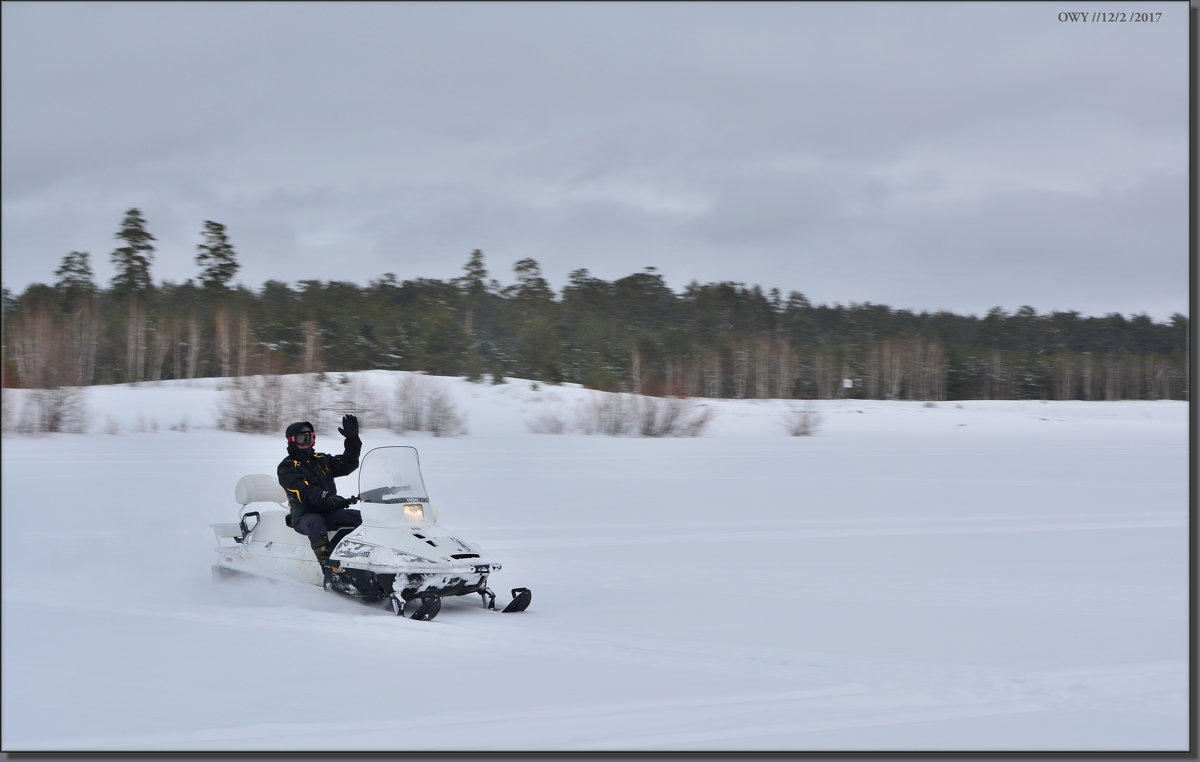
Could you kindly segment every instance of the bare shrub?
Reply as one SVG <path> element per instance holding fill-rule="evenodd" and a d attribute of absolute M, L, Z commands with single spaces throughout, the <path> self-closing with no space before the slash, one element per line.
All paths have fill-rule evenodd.
<path fill-rule="evenodd" d="M 578 408 L 577 425 L 582 433 L 616 436 L 669 437 L 698 437 L 711 420 L 713 413 L 712 408 L 681 398 L 658 398 L 627 394 L 604 393 L 593 397 Z"/>
<path fill-rule="evenodd" d="M 59 424 L 58 431 L 69 433 L 83 433 L 87 431 L 89 414 L 87 403 L 87 393 L 85 389 L 77 387 L 63 387 L 58 389 L 51 390 L 51 404 L 57 409 L 56 418 Z"/>
<path fill-rule="evenodd" d="M 16 416 L 16 412 L 20 403 L 19 398 L 19 394 L 15 389 L 3 388 L 2 401 L 0 401 L 0 427 L 5 432 L 11 432 L 15 430 Z"/>
<path fill-rule="evenodd" d="M 821 422 L 821 416 L 811 405 L 803 408 L 791 408 L 784 414 L 783 425 L 790 436 L 810 436 L 815 433 Z"/>
<path fill-rule="evenodd" d="M 276 429 L 292 422 L 301 420 L 310 422 L 318 432 L 325 430 L 331 416 L 330 409 L 332 403 L 327 400 L 330 396 L 329 379 L 324 373 L 291 375 L 284 382 L 284 413 Z"/>
<path fill-rule="evenodd" d="M 438 386 L 430 389 L 427 394 L 427 429 L 435 436 L 454 436 L 467 433 L 463 421 L 448 393 L 443 387 Z"/>
<path fill-rule="evenodd" d="M 390 419 L 388 414 L 385 395 L 361 376 L 318 374 L 310 374 L 296 377 L 297 391 L 295 395 L 296 406 L 293 414 L 289 420 L 309 420 L 318 431 L 335 431 L 341 425 L 342 417 L 347 414 L 355 414 L 363 428 L 389 427 Z"/>
<path fill-rule="evenodd" d="M 543 434 L 551 434 L 560 435 L 566 433 L 569 427 L 565 419 L 556 411 L 554 412 L 545 412 L 533 420 L 526 423 L 527 427 L 532 433 Z"/>
<path fill-rule="evenodd" d="M 24 434 L 63 433 L 83 433 L 87 430 L 88 420 L 87 394 L 85 389 L 78 387 L 53 387 L 7 392 L 4 401 L 4 429 Z"/>
<path fill-rule="evenodd" d="M 712 418 L 713 411 L 711 407 L 695 404 L 689 400 L 673 397 L 664 398 L 642 397 L 638 405 L 640 435 L 646 437 L 692 437 L 699 436 Z"/>
<path fill-rule="evenodd" d="M 386 428 L 388 422 L 386 393 L 361 376 L 344 377 L 340 385 L 340 405 L 337 409 L 339 426 L 341 416 L 351 412 L 357 416 L 363 428 Z"/>
<path fill-rule="evenodd" d="M 50 416 L 51 426 L 50 431 L 66 433 L 83 433 L 87 431 L 89 415 L 86 390 L 79 387 L 60 387 L 53 389 L 47 390 L 46 403 L 53 411 Z"/>
<path fill-rule="evenodd" d="M 395 407 L 391 422 L 391 428 L 398 433 L 409 431 L 418 431 L 423 429 L 422 379 L 414 375 L 405 374 L 396 386 L 394 396 Z"/>
<path fill-rule="evenodd" d="M 231 379 L 223 392 L 218 426 L 223 429 L 251 433 L 281 432 L 290 422 L 307 420 L 319 431 L 332 431 L 341 425 L 342 416 L 348 413 L 357 415 L 363 428 L 389 427 L 391 422 L 384 396 L 365 379 L 348 375 L 299 374 L 290 376 L 250 376 Z"/>
<path fill-rule="evenodd" d="M 592 435 L 625 436 L 633 433 L 635 419 L 630 402 L 625 394 L 603 393 L 592 397 L 579 406 L 576 418 L 577 427 L 583 434 Z"/>
<path fill-rule="evenodd" d="M 247 433 L 265 433 L 280 430 L 284 424 L 284 407 L 288 390 L 283 378 L 279 376 L 248 376 L 234 378 L 224 390 L 220 405 L 218 428 Z"/>
<path fill-rule="evenodd" d="M 466 433 L 464 421 L 445 386 L 422 375 L 408 374 L 395 386 L 394 405 L 390 418 L 390 428 L 399 433 L 410 431 L 427 431 L 436 436 L 454 436 Z"/>

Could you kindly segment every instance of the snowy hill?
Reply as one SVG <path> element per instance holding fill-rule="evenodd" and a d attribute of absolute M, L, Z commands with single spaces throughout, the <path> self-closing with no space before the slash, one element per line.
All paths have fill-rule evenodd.
<path fill-rule="evenodd" d="M 816 401 L 816 435 L 790 437 L 782 424 L 796 401 L 698 400 L 712 416 L 699 437 L 646 438 L 534 433 L 540 420 L 575 421 L 600 394 L 577 387 L 435 379 L 451 397 L 467 433 L 449 438 L 364 427 L 364 445 L 416 444 L 443 525 L 482 545 L 505 564 L 492 587 L 528 586 L 535 592 L 531 610 L 515 616 L 485 612 L 476 599 L 447 601 L 434 622 L 412 622 L 320 591 L 259 583 L 213 585 L 211 523 L 237 519 L 232 486 L 245 473 L 271 473 L 284 452 L 282 434 L 239 434 L 217 429 L 228 382 L 213 380 L 88 388 L 86 433 L 3 438 L 3 748 L 7 751 L 681 750 L 955 750 L 1185 750 L 1188 743 L 1188 405 L 1176 402 L 944 402 Z M 319 428 L 318 450 L 341 451 L 335 430 Z M 355 378 L 384 387 L 400 375 L 373 371 Z M 340 481 L 343 495 L 355 492 L 354 475 Z"/>

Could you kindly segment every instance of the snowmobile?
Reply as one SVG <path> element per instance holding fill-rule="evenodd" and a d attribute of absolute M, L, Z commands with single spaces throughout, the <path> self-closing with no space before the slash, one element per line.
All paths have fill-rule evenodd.
<path fill-rule="evenodd" d="M 395 615 L 429 621 L 440 611 L 442 597 L 480 595 L 485 609 L 496 610 L 496 595 L 488 586 L 489 576 L 502 566 L 484 554 L 480 546 L 449 534 L 438 524 L 438 509 L 431 504 L 421 475 L 417 450 L 408 446 L 388 446 L 371 449 L 361 459 L 359 469 L 359 493 L 355 498 L 363 520 L 360 526 L 330 531 L 330 572 L 324 574 L 305 536 L 291 528 L 285 493 L 274 476 L 253 474 L 242 477 L 235 486 L 235 499 L 240 507 L 239 522 L 211 524 L 218 541 L 214 580 L 242 574 L 314 585 L 364 601 L 388 605 Z M 512 599 L 500 610 L 507 613 L 524 611 L 532 600 L 529 588 L 512 588 Z"/>

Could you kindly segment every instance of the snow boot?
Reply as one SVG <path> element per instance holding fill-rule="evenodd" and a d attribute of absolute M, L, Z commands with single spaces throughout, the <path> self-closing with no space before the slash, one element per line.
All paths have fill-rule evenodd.
<path fill-rule="evenodd" d="M 341 571 L 340 565 L 337 561 L 332 561 L 330 557 L 332 550 L 327 539 L 322 539 L 319 543 L 312 546 L 313 551 L 317 559 L 322 571 L 323 587 L 329 589 L 335 580 L 335 573 Z"/>
<path fill-rule="evenodd" d="M 326 538 L 322 538 L 316 543 L 312 544 L 312 549 L 320 565 L 324 567 L 329 564 L 332 550 L 331 546 Z"/>

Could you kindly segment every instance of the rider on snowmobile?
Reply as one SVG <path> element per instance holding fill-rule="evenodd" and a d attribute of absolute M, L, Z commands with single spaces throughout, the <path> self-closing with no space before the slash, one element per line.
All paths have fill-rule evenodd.
<path fill-rule="evenodd" d="M 358 499 L 338 496 L 334 479 L 352 473 L 358 466 L 362 443 L 358 433 L 357 416 L 346 414 L 338 431 L 345 439 L 343 454 L 334 456 L 315 451 L 316 433 L 311 423 L 305 421 L 293 423 L 285 430 L 288 456 L 277 467 L 278 479 L 287 496 L 290 509 L 289 522 L 294 530 L 307 536 L 323 571 L 328 569 L 331 549 L 327 536 L 328 531 L 343 527 L 353 527 L 362 524 L 360 511 L 348 508 Z"/>

